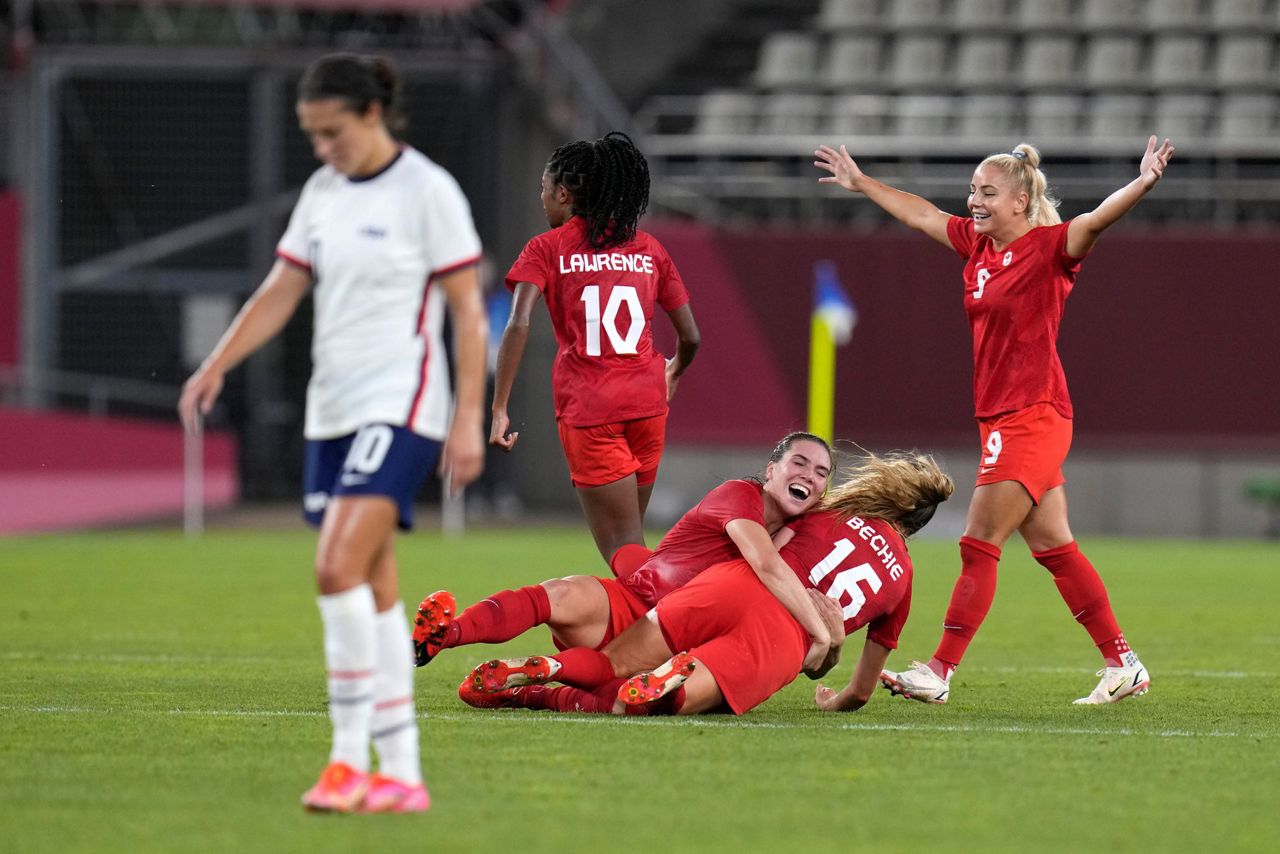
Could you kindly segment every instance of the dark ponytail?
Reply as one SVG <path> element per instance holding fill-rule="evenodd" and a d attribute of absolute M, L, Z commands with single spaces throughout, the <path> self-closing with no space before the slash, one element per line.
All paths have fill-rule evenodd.
<path fill-rule="evenodd" d="M 626 134 L 614 131 L 595 141 L 576 141 L 557 148 L 546 165 L 546 171 L 553 184 L 563 184 L 573 196 L 573 214 L 584 217 L 588 226 L 587 240 L 592 249 L 600 250 L 630 242 L 635 238 L 638 222 L 648 205 L 650 180 L 647 162 Z"/>
<path fill-rule="evenodd" d="M 381 105 L 385 126 L 395 135 L 400 135 L 407 125 L 401 108 L 402 96 L 402 85 L 397 71 L 389 59 L 379 56 L 364 56 L 346 53 L 323 56 L 309 66 L 298 84 L 298 100 L 303 102 L 331 99 L 341 99 L 349 109 L 359 115 L 365 115 L 375 101 Z"/>

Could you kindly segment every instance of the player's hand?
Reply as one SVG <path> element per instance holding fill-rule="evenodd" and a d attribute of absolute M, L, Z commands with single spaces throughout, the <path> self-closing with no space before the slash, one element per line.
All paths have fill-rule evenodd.
<path fill-rule="evenodd" d="M 837 650 L 842 647 L 845 639 L 845 633 L 843 611 L 840 605 L 828 596 L 813 588 L 806 588 L 811 600 L 827 627 L 830 637 L 830 648 Z"/>
<path fill-rule="evenodd" d="M 509 416 L 505 410 L 493 410 L 492 415 L 491 428 L 488 443 L 495 446 L 507 452 L 511 451 L 519 435 L 518 431 L 507 433 L 510 423 Z"/>
<path fill-rule="evenodd" d="M 666 391 L 666 399 L 669 404 L 674 397 L 679 381 L 679 376 L 674 373 L 674 366 L 675 358 L 665 360 L 665 367 Z"/>
<path fill-rule="evenodd" d="M 483 471 L 484 459 L 484 445 L 482 431 L 478 426 L 458 423 L 456 418 L 442 449 L 440 463 L 438 468 L 440 476 L 445 480 L 450 496 L 456 496 L 465 487 L 476 480 Z"/>
<path fill-rule="evenodd" d="M 197 431 L 200 417 L 208 415 L 224 386 L 224 374 L 219 370 L 201 366 L 184 384 L 178 405 L 178 411 L 185 429 L 192 433 Z"/>
<path fill-rule="evenodd" d="M 815 690 L 814 702 L 818 709 L 825 711 L 841 711 L 838 692 L 831 688 L 822 684 L 818 684 Z"/>
<path fill-rule="evenodd" d="M 835 183 L 847 190 L 858 192 L 862 181 L 865 177 L 845 147 L 841 145 L 838 151 L 822 144 L 815 152 L 814 165 L 820 169 L 830 172 L 830 176 L 819 177 L 819 183 Z"/>
<path fill-rule="evenodd" d="M 830 643 L 822 640 L 813 640 L 805 657 L 802 666 L 802 672 L 809 674 L 817 674 L 823 672 L 823 666 L 827 659 L 830 649 Z"/>
<path fill-rule="evenodd" d="M 1146 149 L 1140 165 L 1140 177 L 1143 183 L 1144 190 L 1150 190 L 1160 179 L 1175 149 L 1167 138 L 1157 147 L 1158 137 L 1152 134 L 1148 141 Z"/>

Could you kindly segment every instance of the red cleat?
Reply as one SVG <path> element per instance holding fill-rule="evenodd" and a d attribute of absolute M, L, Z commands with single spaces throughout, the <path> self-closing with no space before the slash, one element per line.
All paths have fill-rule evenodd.
<path fill-rule="evenodd" d="M 472 677 L 468 676 L 460 685 L 458 689 L 459 700 L 474 708 L 485 709 L 510 708 L 524 708 L 523 695 L 529 691 L 528 685 L 505 689 L 495 692 L 485 692 L 475 688 Z"/>
<path fill-rule="evenodd" d="M 689 652 L 680 652 L 651 672 L 638 674 L 626 680 L 618 690 L 618 699 L 627 706 L 636 706 L 653 702 L 662 698 L 678 688 L 686 681 L 696 668 L 696 661 Z"/>
<path fill-rule="evenodd" d="M 494 693 L 510 688 L 522 686 L 543 684 L 552 680 L 561 667 L 559 661 L 539 655 L 526 658 L 510 659 L 494 659 L 477 666 L 467 678 L 475 691 L 485 693 Z"/>
<path fill-rule="evenodd" d="M 413 637 L 416 666 L 422 667 L 434 658 L 441 650 L 445 634 L 449 626 L 455 621 L 457 613 L 457 605 L 455 597 L 450 592 L 441 590 L 431 594 L 425 598 L 419 606 L 414 620 Z"/>

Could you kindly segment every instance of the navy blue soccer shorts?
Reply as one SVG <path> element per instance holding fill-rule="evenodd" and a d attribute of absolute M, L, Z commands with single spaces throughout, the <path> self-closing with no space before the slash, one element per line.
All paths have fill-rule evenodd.
<path fill-rule="evenodd" d="M 338 438 L 306 441 L 303 480 L 303 516 L 310 525 L 320 526 L 325 509 L 332 498 L 344 495 L 383 495 L 391 498 L 398 506 L 398 527 L 405 531 L 413 528 L 413 502 L 422 484 L 432 472 L 440 455 L 442 443 L 422 437 L 405 427 L 376 423 L 362 426 L 358 431 Z"/>

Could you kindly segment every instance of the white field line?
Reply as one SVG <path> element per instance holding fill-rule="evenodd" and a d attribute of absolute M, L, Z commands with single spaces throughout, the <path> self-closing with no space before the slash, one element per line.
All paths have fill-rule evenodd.
<path fill-rule="evenodd" d="M 50 654 L 20 651 L 0 652 L 0 660 L 22 661 L 27 660 L 45 660 L 75 662 L 185 664 L 278 664 L 282 659 L 266 656 L 194 656 L 159 654 Z M 1156 667 L 1155 674 L 1159 678 L 1258 679 L 1280 678 L 1279 673 L 1235 670 L 1212 671 L 1206 670 L 1169 670 Z M 966 673 L 1045 674 L 1093 674 L 1097 668 L 1073 667 L 1015 667 L 1011 666 L 973 667 L 965 666 L 961 672 L 962 677 Z"/>
<path fill-rule="evenodd" d="M 470 724 L 542 724 L 644 726 L 680 727 L 728 730 L 828 731 L 835 730 L 877 732 L 997 734 L 1028 735 L 1115 736 L 1161 738 L 1259 738 L 1273 739 L 1280 734 L 1275 732 L 1241 732 L 1217 730 L 1146 729 L 1087 727 L 1048 727 L 947 724 L 891 723 L 864 723 L 834 720 L 830 723 L 781 723 L 710 717 L 629 718 L 623 721 L 614 716 L 564 714 L 530 715 L 501 711 L 488 714 L 419 713 L 419 719 Z M 159 716 L 245 718 L 328 718 L 328 712 L 317 710 L 172 709 L 166 710 L 102 709 L 48 706 L 38 707 L 0 706 L 0 711 L 25 714 Z"/>

